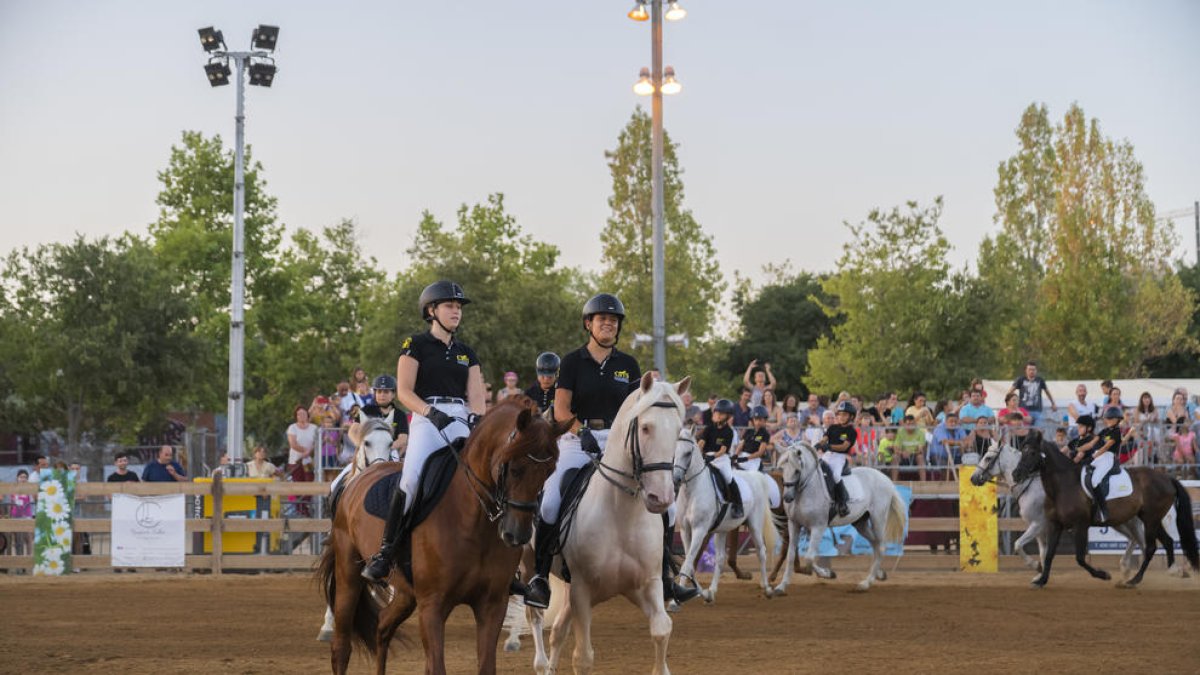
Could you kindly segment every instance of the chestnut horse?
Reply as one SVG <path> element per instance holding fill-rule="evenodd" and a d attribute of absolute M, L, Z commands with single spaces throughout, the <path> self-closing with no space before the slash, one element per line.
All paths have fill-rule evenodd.
<path fill-rule="evenodd" d="M 412 583 L 395 567 L 387 580 L 394 592 L 391 602 L 381 609 L 371 600 L 367 582 L 360 576 L 364 558 L 376 551 L 383 533 L 383 520 L 367 513 L 362 505 L 370 488 L 380 480 L 401 470 L 398 462 L 374 464 L 344 489 L 317 575 L 334 610 L 335 626 L 331 649 L 332 670 L 336 674 L 346 673 L 353 639 L 373 651 L 378 674 L 385 673 L 389 644 L 401 623 L 418 610 L 427 673 L 445 673 L 444 638 L 445 621 L 454 607 L 464 603 L 473 609 L 476 621 L 478 673 L 495 673 L 497 643 L 509 595 L 509 587 L 524 546 L 531 538 L 537 493 L 553 469 L 557 458 L 556 438 L 568 428 L 566 423 L 555 425 L 537 416 L 533 402 L 523 395 L 508 398 L 488 413 L 474 430 L 459 457 L 458 466 L 447 491 L 428 517 L 412 531 Z"/>

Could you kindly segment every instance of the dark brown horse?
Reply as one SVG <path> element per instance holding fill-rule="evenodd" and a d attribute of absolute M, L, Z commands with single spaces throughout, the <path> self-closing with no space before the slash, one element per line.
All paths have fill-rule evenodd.
<path fill-rule="evenodd" d="M 1036 588 L 1042 588 L 1047 582 L 1060 535 L 1064 529 L 1073 529 L 1076 561 L 1094 577 L 1107 580 L 1111 577 L 1107 572 L 1094 568 L 1087 563 L 1088 528 L 1094 524 L 1092 506 L 1081 485 L 1081 467 L 1066 456 L 1052 443 L 1045 441 L 1039 431 L 1031 430 L 1022 443 L 1022 457 L 1013 473 L 1014 481 L 1019 482 L 1039 471 L 1046 494 L 1045 513 L 1049 525 L 1048 544 L 1042 572 L 1031 584 Z M 1174 505 L 1182 549 L 1193 571 L 1200 571 L 1200 560 L 1190 498 L 1180 482 L 1164 473 L 1145 467 L 1127 468 L 1133 483 L 1133 494 L 1108 501 L 1108 524 L 1122 524 L 1138 516 L 1145 525 L 1142 563 L 1134 578 L 1117 585 L 1130 587 L 1140 583 L 1160 540 L 1165 544 L 1169 565 L 1173 559 L 1173 542 L 1162 528 L 1162 520 Z"/>
<path fill-rule="evenodd" d="M 412 531 L 412 585 L 397 568 L 388 579 L 395 596 L 382 610 L 373 600 L 361 575 L 363 559 L 378 549 L 384 522 L 364 511 L 363 502 L 372 485 L 401 469 L 398 463 L 375 464 L 346 487 L 340 499 L 329 541 L 317 572 L 336 619 L 331 653 L 333 673 L 345 674 L 354 639 L 373 652 L 379 674 L 385 673 L 389 644 L 400 624 L 418 610 L 427 674 L 444 674 L 444 624 L 453 607 L 464 603 L 473 609 L 477 627 L 478 673 L 495 673 L 497 640 L 505 614 L 510 585 L 524 546 L 531 538 L 538 491 L 555 466 L 558 436 L 566 430 L 566 425 L 554 425 L 535 415 L 532 401 L 523 396 L 510 397 L 487 414 L 468 439 L 449 488 L 429 516 Z"/>

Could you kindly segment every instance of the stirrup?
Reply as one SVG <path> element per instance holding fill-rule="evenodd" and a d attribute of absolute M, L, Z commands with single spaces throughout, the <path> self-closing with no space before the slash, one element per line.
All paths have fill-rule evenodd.
<path fill-rule="evenodd" d="M 533 577 L 526 586 L 524 597 L 524 604 L 527 606 L 542 609 L 548 608 L 551 593 L 549 587 L 548 580 L 539 575 Z"/>
<path fill-rule="evenodd" d="M 361 575 L 366 580 L 377 583 L 385 583 L 391 571 L 392 566 L 390 546 L 387 551 L 381 550 L 373 555 L 362 570 Z"/>
<path fill-rule="evenodd" d="M 694 598 L 700 594 L 700 590 L 695 587 L 688 587 L 682 586 L 669 578 L 664 581 L 664 600 L 672 600 L 681 605 Z"/>

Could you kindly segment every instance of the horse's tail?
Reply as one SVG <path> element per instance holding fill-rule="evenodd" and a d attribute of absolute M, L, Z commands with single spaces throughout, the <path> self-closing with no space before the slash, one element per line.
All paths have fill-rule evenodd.
<path fill-rule="evenodd" d="M 892 484 L 885 531 L 885 542 L 901 543 L 903 539 L 908 516 L 907 509 L 904 502 L 896 488 Z"/>
<path fill-rule="evenodd" d="M 774 479 L 763 473 L 756 473 L 761 494 L 764 501 L 762 511 L 761 533 L 768 558 L 774 554 L 778 539 L 774 515 L 770 503 L 771 490 L 774 486 Z"/>
<path fill-rule="evenodd" d="M 376 649 L 376 640 L 379 608 L 371 597 L 365 584 L 361 588 L 355 612 L 352 635 L 355 641 L 366 649 L 368 654 L 373 654 Z M 332 543 L 335 535 L 331 534 L 326 540 L 323 552 L 318 564 L 317 577 L 329 609 L 335 607 L 336 591 L 336 555 Z"/>
<path fill-rule="evenodd" d="M 1193 571 L 1200 571 L 1200 548 L 1197 541 L 1191 501 L 1186 489 L 1178 479 L 1172 479 L 1175 489 L 1175 497 L 1176 523 L 1180 539 L 1181 548 Z"/>

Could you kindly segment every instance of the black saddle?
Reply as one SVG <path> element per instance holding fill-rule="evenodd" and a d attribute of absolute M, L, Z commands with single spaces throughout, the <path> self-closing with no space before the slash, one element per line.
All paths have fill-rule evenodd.
<path fill-rule="evenodd" d="M 560 510 L 558 522 L 558 541 L 554 543 L 551 549 L 556 556 L 561 554 L 563 544 L 568 536 L 580 503 L 597 469 L 597 463 L 591 462 L 582 467 L 568 470 L 560 483 Z M 571 579 L 567 560 L 563 556 L 559 573 L 560 578 L 569 583 Z"/>
<path fill-rule="evenodd" d="M 708 462 L 706 462 L 706 466 L 719 496 L 723 496 L 728 494 L 728 483 L 720 471 L 714 467 Z"/>

